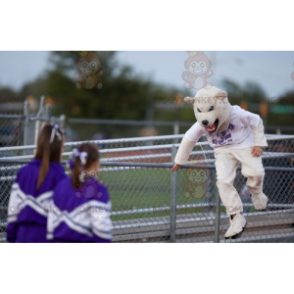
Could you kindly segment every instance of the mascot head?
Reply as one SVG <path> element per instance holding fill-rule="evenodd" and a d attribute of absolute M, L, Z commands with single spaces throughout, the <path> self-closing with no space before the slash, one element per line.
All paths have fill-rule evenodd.
<path fill-rule="evenodd" d="M 228 100 L 226 92 L 217 88 L 213 86 L 209 89 L 203 88 L 198 91 L 194 98 L 190 97 L 185 97 L 184 100 L 185 102 L 193 104 L 196 118 L 200 125 L 206 129 L 210 134 L 215 133 L 219 133 L 227 130 L 230 122 L 231 106 Z"/>

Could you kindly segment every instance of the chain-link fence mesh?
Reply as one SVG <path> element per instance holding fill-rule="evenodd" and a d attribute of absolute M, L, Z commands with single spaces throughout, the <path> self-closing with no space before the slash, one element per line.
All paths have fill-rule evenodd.
<path fill-rule="evenodd" d="M 266 170 L 266 175 L 264 181 L 264 191 L 271 201 L 265 211 L 256 211 L 253 206 L 250 194 L 246 186 L 246 180 L 238 169 L 234 184 L 243 202 L 243 214 L 248 222 L 248 226 L 240 239 L 232 240 L 224 240 L 223 236 L 229 225 L 229 220 L 223 205 L 218 207 L 218 191 L 216 185 L 217 176 L 214 168 L 206 168 L 214 165 L 215 160 L 213 151 L 203 137 L 194 148 L 189 159 L 191 165 L 201 165 L 201 168 L 184 168 L 175 173 L 170 172 L 173 158 L 172 149 L 178 147 L 183 135 L 176 136 L 161 136 L 146 138 L 132 138 L 128 139 L 95 141 L 100 148 L 102 166 L 99 178 L 108 188 L 112 204 L 113 242 L 219 242 L 294 242 L 294 206 L 293 202 L 294 180 L 293 164 L 294 154 L 294 136 L 285 136 L 271 135 L 267 136 L 269 147 L 264 149 L 263 158 L 264 167 L 285 168 L 289 170 Z M 0 193 L 1 209 L 0 214 L 2 238 L 5 234 L 7 211 L 10 189 L 17 171 L 22 165 L 10 164 L 2 164 L 0 168 Z M 24 148 L 30 148 L 31 155 L 35 147 L 26 147 L 2 148 L 3 152 L 12 159 L 28 159 L 32 158 Z M 63 160 L 67 160 L 73 148 L 81 144 L 81 142 L 65 143 Z"/>
<path fill-rule="evenodd" d="M 23 144 L 22 129 L 23 102 L 19 99 L 15 99 L 13 98 L 4 100 L 0 96 L 0 147 L 9 146 L 19 146 Z"/>

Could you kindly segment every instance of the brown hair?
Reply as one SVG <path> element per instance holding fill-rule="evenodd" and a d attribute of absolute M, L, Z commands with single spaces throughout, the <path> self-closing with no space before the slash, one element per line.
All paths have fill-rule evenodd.
<path fill-rule="evenodd" d="M 46 124 L 42 129 L 38 137 L 37 146 L 35 157 L 35 159 L 38 159 L 42 161 L 41 166 L 39 172 L 37 184 L 35 189 L 39 189 L 45 178 L 49 170 L 50 162 L 55 162 L 60 163 L 61 159 L 62 147 L 63 147 L 64 139 L 63 132 L 59 129 L 55 131 L 60 134 L 62 138 L 60 141 L 56 135 L 55 135 L 52 143 L 49 142 L 51 137 L 53 126 L 48 124 Z"/>
<path fill-rule="evenodd" d="M 85 143 L 76 148 L 81 152 L 87 152 L 87 156 L 86 163 L 84 167 L 84 169 L 88 169 L 91 167 L 92 163 L 98 160 L 99 160 L 99 149 L 97 145 L 92 143 Z M 72 183 L 73 187 L 77 189 L 81 187 L 82 183 L 79 178 L 80 174 L 81 174 L 82 170 L 81 162 L 79 157 L 74 157 L 76 158 L 73 158 L 74 169 L 72 169 L 71 174 Z"/>

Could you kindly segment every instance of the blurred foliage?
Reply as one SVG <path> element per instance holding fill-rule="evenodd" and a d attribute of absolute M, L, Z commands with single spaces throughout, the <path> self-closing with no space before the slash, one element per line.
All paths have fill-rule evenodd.
<path fill-rule="evenodd" d="M 258 84 L 251 82 L 247 82 L 244 86 L 240 85 L 235 82 L 228 80 L 223 80 L 222 86 L 228 93 L 229 100 L 231 104 L 236 105 L 241 105 L 242 101 L 248 104 L 248 109 L 246 110 L 259 114 L 259 109 L 252 110 L 250 103 L 257 104 L 255 107 L 262 101 L 266 101 L 268 105 L 268 109 L 274 104 L 287 105 L 294 105 L 294 90 L 286 92 L 278 97 L 270 97 L 266 96 L 265 92 Z M 293 113 L 274 113 L 269 111 L 265 121 L 267 126 L 294 126 L 294 118 Z"/>
<path fill-rule="evenodd" d="M 167 104 L 173 104 L 176 96 L 190 96 L 196 94 L 188 90 L 180 90 L 172 87 L 168 87 L 155 83 L 150 79 L 135 73 L 131 67 L 119 64 L 116 59 L 116 53 L 111 51 L 95 51 L 102 63 L 103 75 L 97 80 L 103 84 L 102 89 L 77 89 L 73 74 L 78 70 L 76 64 L 80 57 L 78 51 L 56 51 L 51 53 L 49 60 L 49 68 L 35 80 L 24 85 L 20 91 L 14 91 L 8 88 L 0 88 L 0 98 L 26 97 L 32 96 L 39 100 L 41 95 L 45 95 L 47 99 L 52 105 L 52 115 L 57 116 L 64 114 L 68 117 L 80 118 L 119 119 L 128 120 L 140 120 L 151 119 L 159 121 L 171 121 L 194 122 L 195 118 L 191 105 L 182 107 L 185 103 L 179 103 L 177 108 L 166 108 L 160 109 L 155 107 L 156 101 L 163 101 Z M 269 99 L 258 83 L 248 82 L 242 85 L 227 79 L 222 82 L 221 88 L 228 92 L 230 103 L 234 105 L 240 105 L 242 101 L 247 103 L 249 111 L 259 113 L 256 105 L 254 110 L 249 108 L 265 100 L 271 105 L 276 103 L 294 105 L 294 90 L 281 95 L 277 100 Z M 80 138 L 91 138 L 96 129 L 100 132 L 106 131 L 110 137 L 120 137 L 139 136 L 141 127 L 109 126 L 90 126 L 73 124 L 71 128 L 77 130 Z M 292 114 L 277 114 L 269 113 L 267 117 L 267 125 L 290 126 L 294 124 L 294 118 Z M 159 134 L 173 133 L 173 129 L 169 127 L 157 128 Z"/>
<path fill-rule="evenodd" d="M 293 112 L 291 113 L 278 114 L 269 112 L 268 117 L 268 125 L 283 126 L 288 126 L 293 127 L 294 125 L 294 117 Z M 270 99 L 270 101 L 269 105 L 277 104 L 282 105 L 290 105 L 294 106 L 294 90 L 290 91 L 287 91 L 283 94 L 279 96 L 277 100 Z"/>
<path fill-rule="evenodd" d="M 246 82 L 244 86 L 238 85 L 236 82 L 226 79 L 222 82 L 222 88 L 227 91 L 230 103 L 233 105 L 238 105 L 243 101 L 247 103 L 259 103 L 265 99 L 266 95 L 263 89 L 257 84 L 253 82 Z"/>

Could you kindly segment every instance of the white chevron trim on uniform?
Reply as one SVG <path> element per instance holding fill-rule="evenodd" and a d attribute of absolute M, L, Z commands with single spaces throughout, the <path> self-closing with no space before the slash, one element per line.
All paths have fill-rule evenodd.
<path fill-rule="evenodd" d="M 30 195 L 26 195 L 20 188 L 18 183 L 14 183 L 12 186 L 8 209 L 8 222 L 13 222 L 17 220 L 17 217 L 20 211 L 27 206 L 31 207 L 34 210 L 43 216 L 47 217 L 48 213 L 47 210 L 49 205 L 51 205 L 51 199 L 53 195 L 53 191 L 49 191 L 42 194 L 37 197 L 34 197 Z"/>
<path fill-rule="evenodd" d="M 93 238 L 93 233 L 98 236 L 104 239 L 112 239 L 112 224 L 110 219 L 111 203 L 109 202 L 106 204 L 101 202 L 97 200 L 92 200 L 81 205 L 76 208 L 70 213 L 66 211 L 61 211 L 56 207 L 49 211 L 47 224 L 48 238 L 53 239 L 54 230 L 63 222 L 67 224 L 71 229 L 88 236 Z"/>

